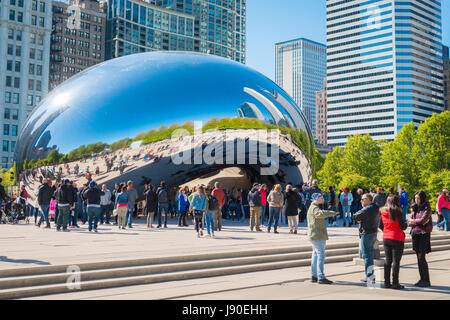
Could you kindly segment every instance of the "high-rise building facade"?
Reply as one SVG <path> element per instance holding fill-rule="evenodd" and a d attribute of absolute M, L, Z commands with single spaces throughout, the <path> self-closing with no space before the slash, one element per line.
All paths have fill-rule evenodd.
<path fill-rule="evenodd" d="M 316 136 L 315 140 L 316 140 L 318 144 L 325 146 L 327 145 L 327 83 L 324 79 L 323 86 L 323 90 L 316 92 Z"/>
<path fill-rule="evenodd" d="M 52 6 L 53 17 L 52 22 L 53 31 L 51 37 L 50 72 L 49 90 L 51 90 L 61 83 L 80 71 L 98 63 L 104 61 L 106 22 L 106 14 L 100 9 L 100 3 L 96 0 L 74 0 L 70 3 L 59 1 L 53 1 Z M 73 22 L 72 15 L 79 18 L 79 25 L 73 23 L 68 25 L 68 18 Z M 77 13 L 74 9 L 70 10 L 76 12 L 68 12 L 69 5 L 80 8 Z"/>
<path fill-rule="evenodd" d="M 392 140 L 405 124 L 412 122 L 417 126 L 434 113 L 440 113 L 444 108 L 443 93 L 442 61 L 441 0 L 428 1 L 420 0 L 403 1 L 383 0 L 327 0 L 327 64 L 328 146 L 344 146 L 348 136 L 355 134 L 369 134 L 375 139 Z"/>
<path fill-rule="evenodd" d="M 444 82 L 444 110 L 449 111 L 450 109 L 450 62 L 449 51 L 449 47 L 445 46 L 443 46 L 443 62 L 444 70 L 443 74 Z"/>
<path fill-rule="evenodd" d="M 316 137 L 316 119 L 315 121 L 316 114 L 315 110 L 316 102 L 316 92 L 322 89 L 324 79 L 326 78 L 326 45 L 306 39 L 301 38 L 293 40 L 281 42 L 275 44 L 275 82 L 287 92 L 301 108 L 305 115 L 311 127 L 315 139 Z"/>
<path fill-rule="evenodd" d="M 33 109 L 47 93 L 48 87 L 51 23 L 51 0 L 1 0 L 0 5 L 0 125 L 3 130 L 1 142 L 0 156 L 1 168 L 8 168 L 12 166 L 13 160 L 13 154 L 18 136 L 24 122 Z"/>
<path fill-rule="evenodd" d="M 172 1 L 156 0 L 107 0 L 107 29 L 106 58 L 108 59 L 134 53 L 161 50 L 190 51 L 213 54 L 231 59 L 242 63 L 246 61 L 246 0 L 228 0 L 212 3 L 206 0 L 176 0 Z"/>

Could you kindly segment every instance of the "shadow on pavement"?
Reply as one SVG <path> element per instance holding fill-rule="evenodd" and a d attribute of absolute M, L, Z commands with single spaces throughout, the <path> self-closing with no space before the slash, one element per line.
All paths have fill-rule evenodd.
<path fill-rule="evenodd" d="M 50 263 L 48 262 L 38 260 L 26 259 L 10 259 L 5 256 L 0 256 L 0 262 L 20 263 L 27 264 L 35 264 L 46 265 L 50 265 Z"/>

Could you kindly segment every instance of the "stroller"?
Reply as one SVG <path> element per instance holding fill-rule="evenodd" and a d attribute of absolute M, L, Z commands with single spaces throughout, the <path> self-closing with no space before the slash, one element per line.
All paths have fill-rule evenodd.
<path fill-rule="evenodd" d="M 24 212 L 24 205 L 20 203 L 14 203 L 14 200 L 10 200 L 5 204 L 3 212 L 1 219 L 1 222 L 4 224 L 8 223 L 11 224 L 16 224 L 21 220 L 25 220 L 26 216 Z"/>

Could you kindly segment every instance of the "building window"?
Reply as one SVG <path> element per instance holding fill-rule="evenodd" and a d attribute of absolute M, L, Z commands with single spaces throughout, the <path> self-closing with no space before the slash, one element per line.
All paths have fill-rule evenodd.
<path fill-rule="evenodd" d="M 3 135 L 4 135 L 8 136 L 9 134 L 9 124 L 4 124 L 4 130 Z"/>
<path fill-rule="evenodd" d="M 5 92 L 5 103 L 11 103 L 11 92 Z"/>
<path fill-rule="evenodd" d="M 40 65 L 36 65 L 36 75 L 41 76 L 42 74 L 42 66 Z"/>
<path fill-rule="evenodd" d="M 3 140 L 3 151 L 8 152 L 9 150 L 9 141 L 5 140 Z"/>
<path fill-rule="evenodd" d="M 17 41 L 21 41 L 22 39 L 22 31 L 18 30 L 17 29 L 16 35 L 16 39 Z"/>
<path fill-rule="evenodd" d="M 35 26 L 36 26 L 37 22 L 37 17 L 34 15 L 32 15 L 31 20 L 31 24 Z"/>
<path fill-rule="evenodd" d="M 13 103 L 15 104 L 19 104 L 19 93 L 13 93 Z"/>
<path fill-rule="evenodd" d="M 32 64 L 29 64 L 29 73 L 30 75 L 34 75 L 34 66 L 36 65 Z"/>
<path fill-rule="evenodd" d="M 36 80 L 36 91 L 41 91 L 41 81 L 40 80 Z"/>
<path fill-rule="evenodd" d="M 9 16 L 9 20 L 14 21 L 15 21 L 15 11 L 10 9 Z"/>
<path fill-rule="evenodd" d="M 28 106 L 32 106 L 33 104 L 33 95 L 27 95 L 27 104 Z"/>
<path fill-rule="evenodd" d="M 45 22 L 44 17 L 39 17 L 39 25 L 40 27 L 44 27 Z"/>
<path fill-rule="evenodd" d="M 9 55 L 13 55 L 13 46 L 12 44 L 8 44 L 7 54 Z"/>
<path fill-rule="evenodd" d="M 5 85 L 8 87 L 11 87 L 12 83 L 12 77 L 10 76 L 6 76 L 6 81 Z"/>
<path fill-rule="evenodd" d="M 40 12 L 45 12 L 45 2 L 41 1 L 40 0 L 39 7 Z"/>
<path fill-rule="evenodd" d="M 16 143 L 16 141 L 11 141 L 11 152 L 14 152 Z"/>
<path fill-rule="evenodd" d="M 14 88 L 20 88 L 20 78 L 15 77 L 14 80 Z"/>
<path fill-rule="evenodd" d="M 8 29 L 8 39 L 14 39 L 14 29 Z"/>
<path fill-rule="evenodd" d="M 29 79 L 28 82 L 28 90 L 34 90 L 34 81 L 33 79 Z"/>
<path fill-rule="evenodd" d="M 16 45 L 16 56 L 20 57 L 21 55 L 21 46 Z"/>
<path fill-rule="evenodd" d="M 20 62 L 21 61 L 15 61 L 15 72 L 20 72 L 20 64 L 21 66 Z"/>
<path fill-rule="evenodd" d="M 7 168 L 8 166 L 8 157 L 2 157 L 2 168 Z"/>
<path fill-rule="evenodd" d="M 12 60 L 8 60 L 7 63 L 7 71 L 12 71 Z"/>
<path fill-rule="evenodd" d="M 13 109 L 12 112 L 12 119 L 14 120 L 18 120 L 18 109 Z"/>
<path fill-rule="evenodd" d="M 5 108 L 4 111 L 4 119 L 10 119 L 10 110 L 9 108 Z"/>
<path fill-rule="evenodd" d="M 18 134 L 18 125 L 12 125 L 12 136 L 17 136 Z"/>

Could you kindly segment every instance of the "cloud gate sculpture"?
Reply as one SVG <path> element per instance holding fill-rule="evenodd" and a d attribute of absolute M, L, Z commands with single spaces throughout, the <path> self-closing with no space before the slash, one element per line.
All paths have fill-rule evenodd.
<path fill-rule="evenodd" d="M 132 180 L 137 184 L 147 180 L 156 185 L 162 180 L 174 186 L 228 167 L 239 167 L 246 171 L 251 179 L 260 182 L 298 184 L 312 179 L 310 160 L 314 147 L 310 129 L 299 107 L 282 89 L 269 79 L 245 65 L 215 56 L 175 52 L 151 52 L 131 55 L 110 60 L 87 69 L 66 81 L 49 93 L 28 118 L 20 134 L 15 153 L 16 163 L 23 169 L 22 180 L 30 189 L 38 188 L 40 178 L 48 168 L 55 179 L 68 179 L 84 183 L 87 169 L 97 183 L 106 183 L 111 189 L 114 183 Z"/>

